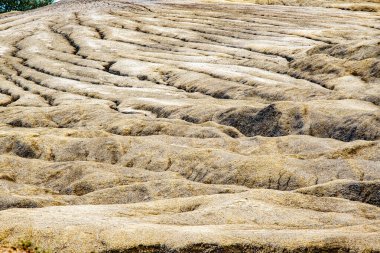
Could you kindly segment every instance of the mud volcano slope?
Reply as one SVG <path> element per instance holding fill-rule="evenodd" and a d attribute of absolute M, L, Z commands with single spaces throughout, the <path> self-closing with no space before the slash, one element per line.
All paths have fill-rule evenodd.
<path fill-rule="evenodd" d="M 22 245 L 51 252 L 380 252 L 380 12 L 367 12 L 362 8 L 335 8 L 330 0 L 328 6 L 295 6 L 216 2 L 129 2 L 121 0 L 63 0 L 51 6 L 23 13 L 0 14 L 0 248 Z M 375 9 L 379 7 L 377 1 L 368 1 Z M 352 7 L 361 2 L 343 3 Z"/>

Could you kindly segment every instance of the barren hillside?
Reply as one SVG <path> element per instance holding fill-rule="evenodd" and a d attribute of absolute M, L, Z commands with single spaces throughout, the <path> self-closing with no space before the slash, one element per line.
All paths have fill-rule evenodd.
<path fill-rule="evenodd" d="M 380 22 L 379 1 L 176 1 L 62 0 L 57 4 L 27 12 L 14 12 L 0 15 L 0 246 L 37 248 L 49 252 L 380 252 Z"/>

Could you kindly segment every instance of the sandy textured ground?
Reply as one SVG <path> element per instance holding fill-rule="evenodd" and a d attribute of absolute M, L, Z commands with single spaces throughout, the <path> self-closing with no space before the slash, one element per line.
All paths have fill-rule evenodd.
<path fill-rule="evenodd" d="M 0 14 L 0 245 L 38 252 L 370 252 L 380 252 L 380 14 L 378 1 L 229 1 L 177 2 L 63 0 L 52 6 L 24 13 Z"/>

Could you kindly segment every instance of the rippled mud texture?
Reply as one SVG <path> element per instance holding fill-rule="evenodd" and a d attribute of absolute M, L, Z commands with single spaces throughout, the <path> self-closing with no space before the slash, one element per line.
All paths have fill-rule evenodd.
<path fill-rule="evenodd" d="M 147 2 L 63 0 L 56 4 L 28 12 L 0 14 L 0 246 L 0 252 L 25 244 L 50 252 L 355 252 L 380 252 L 380 18 L 378 1 L 259 1 Z M 367 5 L 374 9 L 359 8 Z"/>

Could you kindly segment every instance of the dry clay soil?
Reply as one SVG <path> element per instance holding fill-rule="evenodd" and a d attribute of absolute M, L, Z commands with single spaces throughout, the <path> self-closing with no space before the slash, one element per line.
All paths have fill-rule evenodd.
<path fill-rule="evenodd" d="M 379 1 L 248 1 L 183 1 L 61 0 L 58 4 L 27 12 L 0 14 L 0 246 L 37 248 L 36 252 L 358 252 L 380 252 L 380 22 Z"/>

